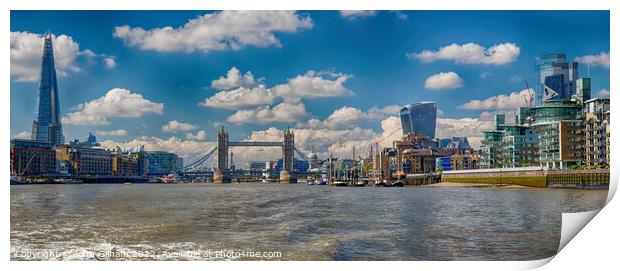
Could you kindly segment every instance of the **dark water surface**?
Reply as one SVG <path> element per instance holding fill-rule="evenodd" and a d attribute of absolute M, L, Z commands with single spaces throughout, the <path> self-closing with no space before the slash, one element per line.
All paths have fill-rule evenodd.
<path fill-rule="evenodd" d="M 555 254 L 560 240 L 561 213 L 587 211 L 603 207 L 608 190 L 458 188 L 436 187 L 362 188 L 266 184 L 237 184 L 223 185 L 201 184 L 164 184 L 116 185 L 94 184 L 90 185 L 33 185 L 11 186 L 10 229 L 11 259 L 42 259 L 75 260 L 114 259 L 209 260 L 214 259 L 285 260 L 527 260 L 545 258 Z M 264 252 L 263 258 L 242 254 L 243 250 Z M 214 258 L 211 252 L 236 251 Z"/>

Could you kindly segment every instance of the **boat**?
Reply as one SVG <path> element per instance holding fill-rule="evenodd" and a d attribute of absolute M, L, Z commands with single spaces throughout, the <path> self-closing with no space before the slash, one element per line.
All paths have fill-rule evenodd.
<path fill-rule="evenodd" d="M 169 184 L 169 183 L 173 183 L 177 182 L 177 179 L 175 174 L 169 174 L 163 178 L 163 182 Z"/>
<path fill-rule="evenodd" d="M 80 180 L 76 180 L 69 178 L 60 178 L 56 179 L 53 179 L 54 183 L 61 184 L 78 184 L 83 182 Z"/>
<path fill-rule="evenodd" d="M 325 179 L 320 179 L 316 181 L 315 184 L 318 185 L 327 185 L 327 180 Z"/>
<path fill-rule="evenodd" d="M 366 186 L 366 182 L 363 180 L 358 180 L 355 184 L 355 186 L 359 187 L 363 187 Z"/>
<path fill-rule="evenodd" d="M 399 180 L 395 182 L 390 185 L 392 187 L 402 187 L 404 186 L 404 182 L 400 180 Z"/>
<path fill-rule="evenodd" d="M 337 180 L 333 182 L 333 186 L 348 186 L 348 183 L 345 181 L 341 180 Z"/>
<path fill-rule="evenodd" d="M 10 177 L 10 184 L 13 185 L 18 184 L 22 184 L 22 181 L 20 177 L 15 174 L 11 174 Z"/>
<path fill-rule="evenodd" d="M 312 179 L 304 178 L 306 179 L 301 179 L 296 182 L 299 184 L 304 184 L 304 183 L 306 184 L 310 182 L 314 182 L 313 181 Z"/>
<path fill-rule="evenodd" d="M 375 182 L 375 186 L 380 187 L 390 186 L 387 184 L 387 180 L 381 180 L 383 181 L 378 180 L 376 181 Z"/>

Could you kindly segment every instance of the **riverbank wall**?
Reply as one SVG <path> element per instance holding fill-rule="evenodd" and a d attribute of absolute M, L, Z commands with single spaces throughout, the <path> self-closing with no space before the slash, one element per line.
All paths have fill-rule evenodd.
<path fill-rule="evenodd" d="M 441 182 L 454 183 L 474 183 L 504 185 L 517 185 L 543 188 L 547 187 L 554 188 L 569 188 L 592 189 L 606 189 L 609 185 L 609 170 L 547 170 L 541 167 L 525 167 L 521 168 L 504 168 L 486 169 L 447 171 L 441 173 Z"/>
<path fill-rule="evenodd" d="M 437 183 L 441 182 L 441 175 L 439 174 L 432 173 L 430 174 L 407 174 L 405 179 L 404 180 L 404 184 L 407 185 L 412 185 L 416 186 L 423 185 L 428 185 Z"/>

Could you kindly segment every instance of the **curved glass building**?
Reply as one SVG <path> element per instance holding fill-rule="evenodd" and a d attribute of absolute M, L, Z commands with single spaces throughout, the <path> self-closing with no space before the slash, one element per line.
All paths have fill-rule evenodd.
<path fill-rule="evenodd" d="M 437 105 L 433 102 L 420 102 L 407 105 L 400 109 L 400 115 L 403 134 L 416 133 L 431 138 L 435 138 L 436 123 L 437 115 Z"/>

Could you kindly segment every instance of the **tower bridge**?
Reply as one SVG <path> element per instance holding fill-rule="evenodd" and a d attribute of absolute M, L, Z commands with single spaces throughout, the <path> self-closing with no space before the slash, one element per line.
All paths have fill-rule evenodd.
<path fill-rule="evenodd" d="M 284 132 L 283 141 L 279 142 L 257 142 L 245 141 L 241 142 L 229 141 L 229 135 L 222 125 L 217 134 L 217 146 L 203 157 L 183 168 L 183 171 L 189 171 L 204 163 L 214 155 L 217 157 L 216 167 L 213 175 L 214 183 L 227 183 L 231 182 L 231 170 L 229 162 L 229 147 L 281 147 L 283 164 L 280 174 L 280 183 L 293 183 L 297 181 L 297 177 L 294 168 L 294 154 L 296 153 L 305 160 L 308 159 L 298 150 L 294 147 L 294 133 L 288 128 Z"/>

